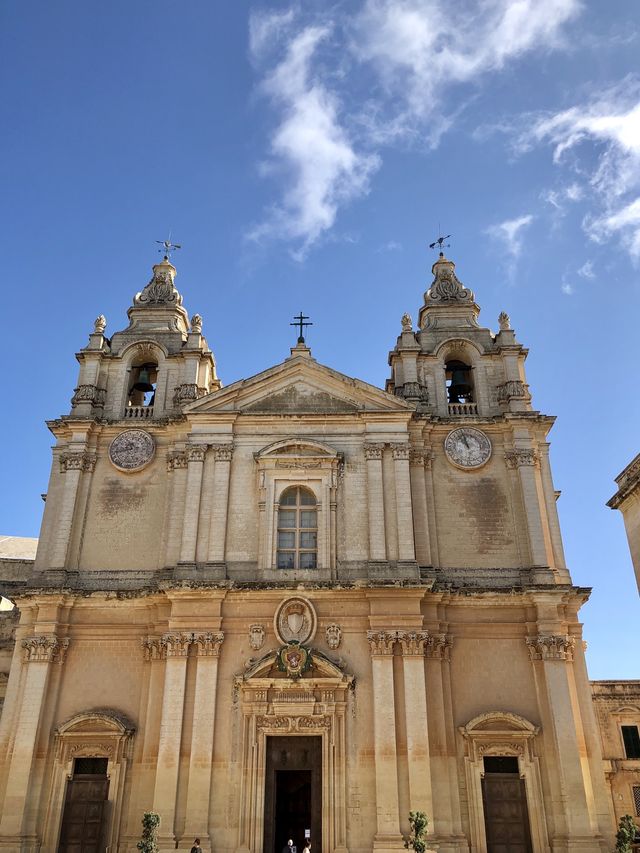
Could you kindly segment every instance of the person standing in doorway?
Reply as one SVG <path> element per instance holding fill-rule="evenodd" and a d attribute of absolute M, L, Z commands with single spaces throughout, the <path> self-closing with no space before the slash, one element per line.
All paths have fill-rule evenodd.
<path fill-rule="evenodd" d="M 294 844 L 292 839 L 289 839 L 286 846 L 283 849 L 282 853 L 297 853 L 297 848 Z"/>
<path fill-rule="evenodd" d="M 202 849 L 200 845 L 200 840 L 199 838 L 195 838 L 194 843 L 191 849 L 190 853 L 203 853 Z"/>
<path fill-rule="evenodd" d="M 310 839 L 306 839 L 305 845 L 303 849 L 303 853 L 311 853 L 311 844 Z"/>

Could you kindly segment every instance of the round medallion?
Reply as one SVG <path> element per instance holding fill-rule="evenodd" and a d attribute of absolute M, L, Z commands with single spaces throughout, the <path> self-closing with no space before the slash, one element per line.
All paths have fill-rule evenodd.
<path fill-rule="evenodd" d="M 306 599 L 299 597 L 293 597 L 283 601 L 278 608 L 274 617 L 274 628 L 278 640 L 284 644 L 296 643 L 302 644 L 312 639 L 315 634 L 317 623 L 316 613 L 310 602 Z"/>
<path fill-rule="evenodd" d="M 464 469 L 473 469 L 481 467 L 490 459 L 492 448 L 489 438 L 482 431 L 469 427 L 463 427 L 454 430 L 448 434 L 444 442 L 445 453 L 450 461 L 455 465 Z"/>
<path fill-rule="evenodd" d="M 153 459 L 155 452 L 155 443 L 153 437 L 145 431 L 137 429 L 131 429 L 123 432 L 114 438 L 109 447 L 109 458 L 113 465 L 121 471 L 132 472 L 140 470 L 144 467 Z"/>

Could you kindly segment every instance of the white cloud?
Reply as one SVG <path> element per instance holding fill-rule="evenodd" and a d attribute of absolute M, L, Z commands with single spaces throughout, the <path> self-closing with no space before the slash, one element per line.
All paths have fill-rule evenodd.
<path fill-rule="evenodd" d="M 260 11 L 252 11 L 249 20 L 249 47 L 252 57 L 256 60 L 260 59 L 275 46 L 290 29 L 295 17 L 295 9 L 291 8 L 284 12 L 274 12 L 268 13 Z"/>
<path fill-rule="evenodd" d="M 640 262 L 640 197 L 616 211 L 597 218 L 585 219 L 585 227 L 591 238 L 600 243 L 604 242 L 614 234 L 619 234 L 622 243 L 629 253 L 634 262 Z"/>
<path fill-rule="evenodd" d="M 567 281 L 565 277 L 563 277 L 561 288 L 562 293 L 568 296 L 573 295 L 575 291 L 572 285 Z"/>
<path fill-rule="evenodd" d="M 523 230 L 531 224 L 534 217 L 530 213 L 526 215 L 494 225 L 486 229 L 486 233 L 495 239 L 499 240 L 513 260 L 516 260 L 521 254 L 523 242 Z"/>
<path fill-rule="evenodd" d="M 593 266 L 593 261 L 588 260 L 577 270 L 577 274 L 582 277 L 591 280 L 595 278 L 595 272 Z"/>
<path fill-rule="evenodd" d="M 394 240 L 389 240 L 384 244 L 378 247 L 376 251 L 378 253 L 386 252 L 401 251 L 403 247 L 402 244 Z"/>
<path fill-rule="evenodd" d="M 299 244 L 293 257 L 303 259 L 309 247 L 334 224 L 339 205 L 368 192 L 370 175 L 379 167 L 379 158 L 374 154 L 356 150 L 346 130 L 340 123 L 340 103 L 338 97 L 312 74 L 312 62 L 319 45 L 331 35 L 330 26 L 308 26 L 289 42 L 284 58 L 263 81 L 262 88 L 280 112 L 281 120 L 271 139 L 271 151 L 276 165 L 281 167 L 285 175 L 285 187 L 283 201 L 272 209 L 264 222 L 255 228 L 249 236 L 253 239 L 274 238 L 293 240 Z"/>

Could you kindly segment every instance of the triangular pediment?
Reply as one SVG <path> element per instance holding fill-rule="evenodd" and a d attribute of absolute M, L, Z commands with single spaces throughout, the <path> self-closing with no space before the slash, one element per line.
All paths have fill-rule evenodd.
<path fill-rule="evenodd" d="M 368 411 L 407 412 L 413 407 L 403 400 L 363 381 L 348 376 L 318 363 L 308 356 L 294 356 L 284 362 L 247 379 L 239 381 L 199 399 L 185 408 L 184 413 L 191 414 L 230 411 L 252 414 L 347 414 Z"/>

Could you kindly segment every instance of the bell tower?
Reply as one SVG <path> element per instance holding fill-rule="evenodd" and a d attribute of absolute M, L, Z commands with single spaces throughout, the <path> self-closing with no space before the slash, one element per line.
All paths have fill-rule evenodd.
<path fill-rule="evenodd" d="M 487 584 L 518 582 L 568 583 L 569 578 L 564 559 L 546 438 L 555 419 L 534 410 L 524 368 L 527 351 L 517 340 L 508 315 L 502 311 L 498 319 L 499 329 L 495 333 L 478 322 L 480 311 L 473 290 L 464 286 L 456 275 L 455 264 L 442 253 L 432 267 L 433 279 L 418 313 L 418 328 L 414 331 L 410 315 L 402 316 L 402 331 L 389 358 L 392 373 L 385 388 L 416 406 L 413 437 L 426 470 L 427 490 L 423 498 L 422 474 L 411 468 L 418 562 L 434 572 L 476 583 L 482 577 Z"/>

